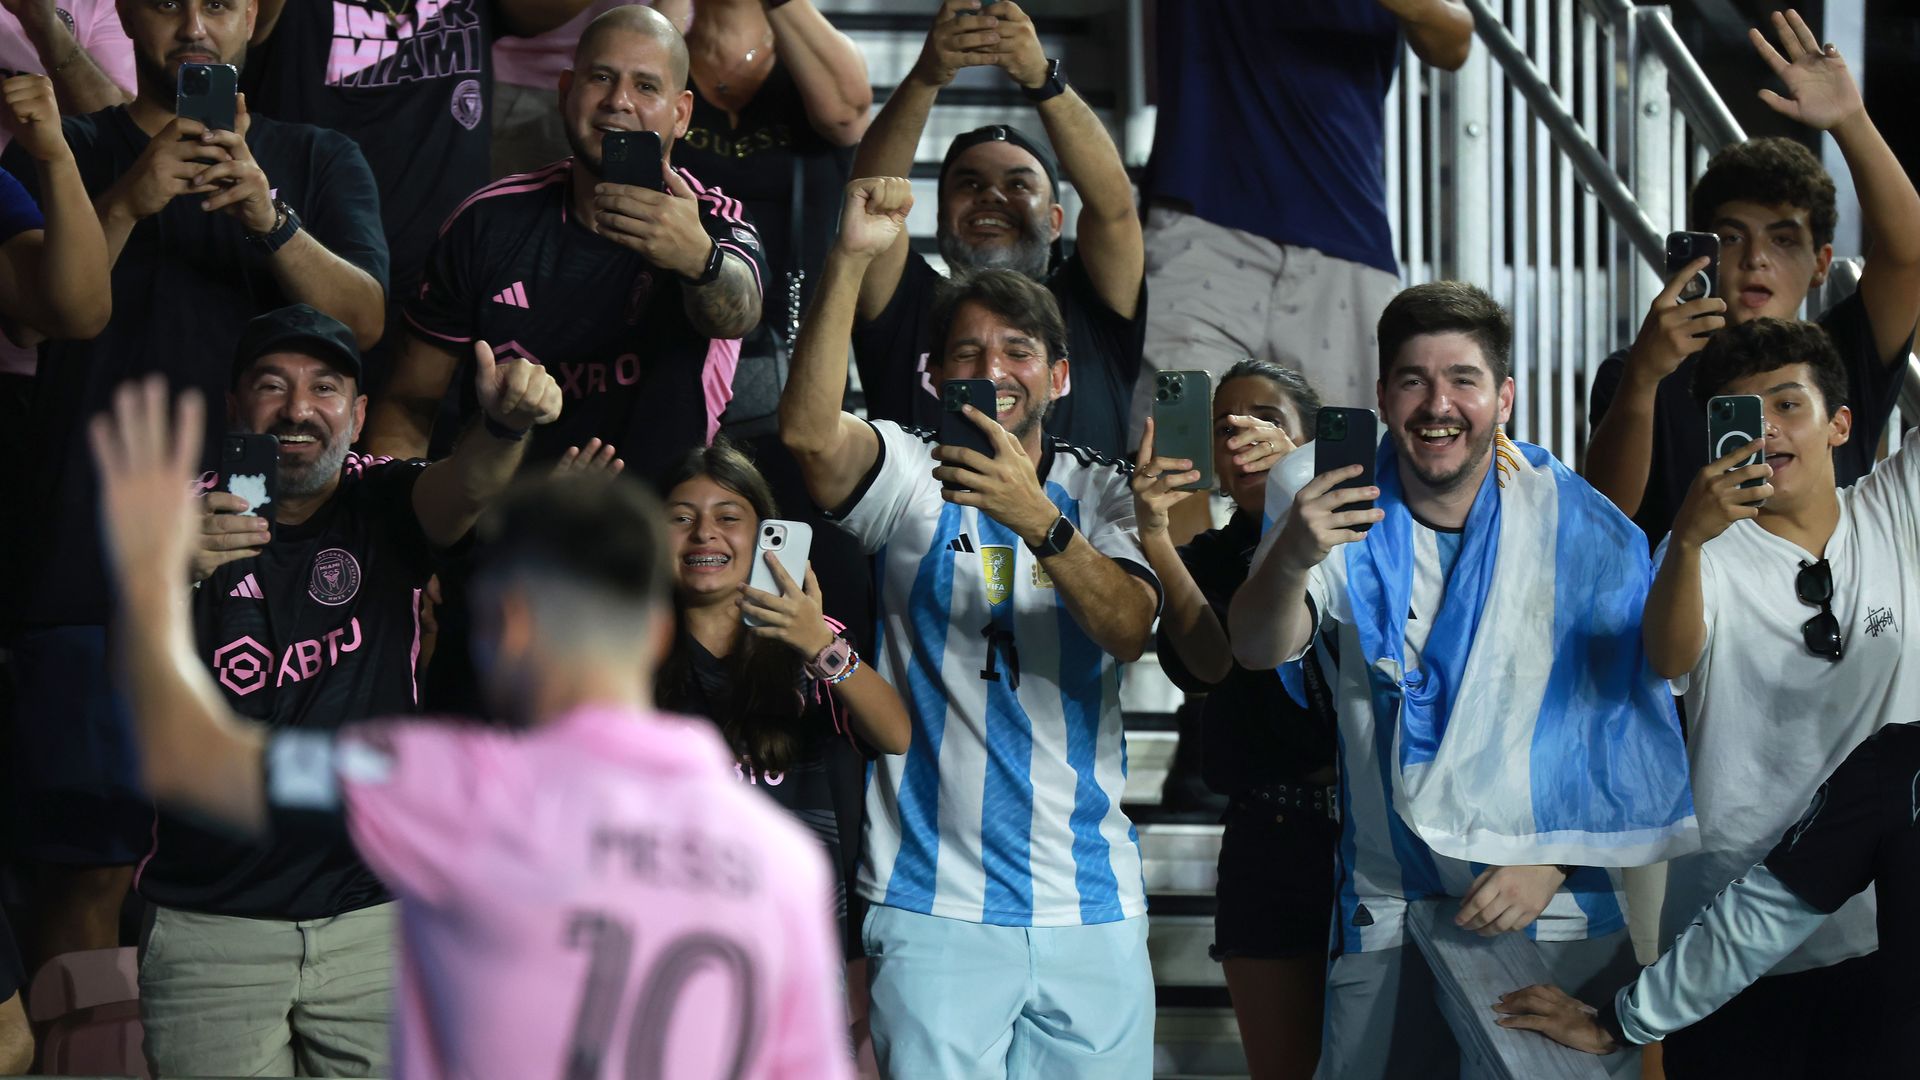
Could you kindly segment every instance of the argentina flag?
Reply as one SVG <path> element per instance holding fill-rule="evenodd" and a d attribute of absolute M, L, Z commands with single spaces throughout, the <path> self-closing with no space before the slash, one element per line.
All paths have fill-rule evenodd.
<path fill-rule="evenodd" d="M 1493 462 L 1469 513 L 1460 549 L 1418 666 L 1407 670 L 1405 631 L 1413 585 L 1414 525 L 1402 491 L 1393 443 L 1383 438 L 1375 471 L 1385 517 L 1361 542 L 1340 546 L 1328 558 L 1343 558 L 1355 628 L 1376 684 L 1397 690 L 1402 702 L 1392 738 L 1392 802 L 1397 813 L 1420 838 L 1441 855 L 1488 865 L 1555 864 L 1616 867 L 1651 864 L 1699 848 L 1686 754 L 1671 693 L 1646 662 L 1641 636 L 1642 612 L 1653 575 L 1644 537 L 1628 518 L 1546 450 L 1499 435 Z M 1282 515 L 1302 480 L 1298 465 L 1270 484 L 1269 514 Z M 1298 671 L 1286 666 L 1281 677 L 1297 685 Z"/>

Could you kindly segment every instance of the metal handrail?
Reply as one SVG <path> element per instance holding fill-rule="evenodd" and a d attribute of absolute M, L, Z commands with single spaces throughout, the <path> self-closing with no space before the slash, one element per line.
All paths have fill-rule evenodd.
<path fill-rule="evenodd" d="M 1705 137 L 1714 150 L 1745 140 L 1747 136 L 1721 97 L 1715 92 L 1698 63 L 1679 37 L 1664 8 L 1640 7 L 1633 10 L 1638 30 L 1652 46 L 1668 71 L 1670 88 L 1676 93 L 1692 127 Z"/>

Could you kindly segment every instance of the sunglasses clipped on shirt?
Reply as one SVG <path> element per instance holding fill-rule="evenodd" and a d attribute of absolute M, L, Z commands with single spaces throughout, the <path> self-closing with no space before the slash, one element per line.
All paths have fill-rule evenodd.
<path fill-rule="evenodd" d="M 1834 593 L 1831 566 L 1826 558 L 1813 563 L 1802 562 L 1795 583 L 1797 597 L 1801 603 L 1820 607 L 1820 611 L 1805 622 L 1801 628 L 1804 645 L 1814 654 L 1836 663 L 1845 655 L 1840 626 L 1831 606 Z"/>

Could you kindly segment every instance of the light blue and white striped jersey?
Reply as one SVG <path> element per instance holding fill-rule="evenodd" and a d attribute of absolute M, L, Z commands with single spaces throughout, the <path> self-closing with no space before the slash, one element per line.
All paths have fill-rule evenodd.
<path fill-rule="evenodd" d="M 1403 921 L 1407 901 L 1434 896 L 1463 897 L 1485 866 L 1437 854 L 1407 826 L 1393 805 L 1389 772 L 1399 705 L 1398 690 L 1370 673 L 1350 609 L 1345 557 L 1359 545 L 1346 545 L 1336 549 L 1308 575 L 1308 593 L 1320 620 L 1314 650 L 1323 670 L 1338 673 L 1331 681 L 1337 697 L 1342 829 L 1338 850 L 1336 947 L 1343 952 L 1364 952 L 1399 947 L 1411 941 Z M 1540 941 L 1571 941 L 1610 933 L 1625 927 L 1625 902 L 1618 870 L 1579 867 L 1525 933 Z M 1412 610 L 1406 623 L 1406 658 L 1410 670 L 1419 666 L 1420 654 L 1445 595 L 1446 580 L 1459 550 L 1461 533 L 1436 531 L 1415 520 Z"/>
<path fill-rule="evenodd" d="M 883 632 L 875 667 L 900 691 L 914 723 L 909 752 L 877 759 L 868 785 L 866 842 L 856 884 L 869 901 L 942 917 L 1006 926 L 1061 926 L 1110 922 L 1145 913 L 1145 889 L 1137 834 L 1120 806 L 1126 770 L 1117 662 L 1082 631 L 1038 561 L 1011 530 L 972 508 L 946 503 L 933 476 L 933 434 L 875 420 L 881 451 L 873 471 L 853 498 L 841 524 L 877 557 L 877 593 Z M 1038 471 L 1047 496 L 1095 548 L 1159 588 L 1138 545 L 1127 466 L 1050 438 Z"/>

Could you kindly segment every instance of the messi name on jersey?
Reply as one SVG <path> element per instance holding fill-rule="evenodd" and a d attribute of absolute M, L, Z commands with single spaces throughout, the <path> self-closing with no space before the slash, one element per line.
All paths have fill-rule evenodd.
<path fill-rule="evenodd" d="M 483 0 L 418 0 L 415 10 L 395 16 L 351 0 L 332 0 L 333 35 L 325 82 L 329 86 L 380 87 L 457 75 L 480 75 L 487 46 L 476 4 Z"/>

